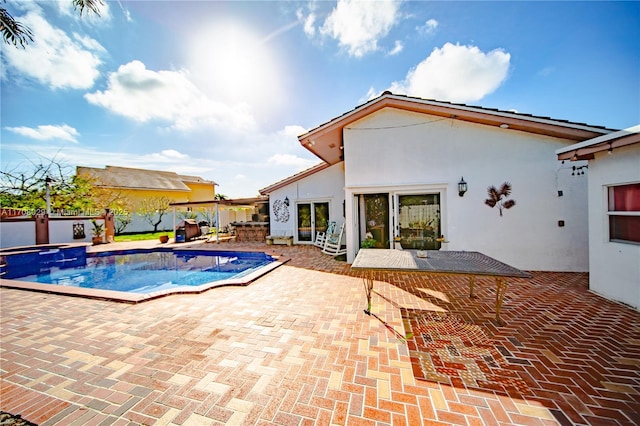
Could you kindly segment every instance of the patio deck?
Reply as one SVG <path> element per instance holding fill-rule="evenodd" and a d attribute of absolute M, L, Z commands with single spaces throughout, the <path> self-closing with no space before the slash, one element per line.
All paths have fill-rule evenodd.
<path fill-rule="evenodd" d="M 365 297 L 362 282 L 346 263 L 333 260 L 315 247 L 230 243 L 222 248 L 262 249 L 291 257 L 291 261 L 246 287 L 217 288 L 198 295 L 174 295 L 134 305 L 0 288 L 0 408 L 41 425 L 134 424 L 179 425 L 402 425 L 506 425 L 510 424 L 543 425 L 560 424 L 625 425 L 640 424 L 640 312 L 587 292 L 587 274 L 533 272 L 531 279 L 520 279 L 508 288 L 501 314 L 509 325 L 497 328 L 492 321 L 496 287 L 488 277 L 476 279 L 476 299 L 469 299 L 467 278 L 451 275 L 416 275 L 400 272 L 376 272 L 372 311 L 386 323 L 364 313 Z M 115 249 L 115 245 L 104 245 L 96 249 Z M 206 245 L 202 248 L 219 249 L 219 245 Z"/>

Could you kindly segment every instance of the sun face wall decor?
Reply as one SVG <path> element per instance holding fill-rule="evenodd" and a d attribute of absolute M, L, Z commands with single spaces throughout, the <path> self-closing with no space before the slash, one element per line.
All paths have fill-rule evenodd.
<path fill-rule="evenodd" d="M 273 204 L 273 210 L 275 218 L 277 222 L 285 223 L 289 221 L 290 216 L 289 209 L 289 200 L 286 196 L 284 200 L 276 200 Z"/>

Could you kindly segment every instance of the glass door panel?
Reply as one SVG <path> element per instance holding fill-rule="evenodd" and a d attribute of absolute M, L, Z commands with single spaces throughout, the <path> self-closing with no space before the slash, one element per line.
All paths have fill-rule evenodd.
<path fill-rule="evenodd" d="M 325 232 L 329 221 L 329 202 L 321 202 L 315 203 L 303 203 L 297 204 L 297 224 L 298 242 L 313 242 L 317 231 Z"/>
<path fill-rule="evenodd" d="M 436 240 L 441 234 L 440 219 L 440 194 L 418 194 L 414 195 L 398 195 L 398 222 L 402 248 L 407 249 L 436 250 L 440 249 L 441 243 Z"/>
<path fill-rule="evenodd" d="M 297 223 L 298 241 L 305 242 L 312 242 L 312 227 L 311 222 L 312 218 L 311 211 L 311 204 L 297 204 Z"/>
<path fill-rule="evenodd" d="M 314 218 L 312 224 L 314 225 L 313 234 L 315 236 L 317 232 L 326 232 L 329 221 L 329 202 L 321 202 L 319 203 L 314 203 Z"/>
<path fill-rule="evenodd" d="M 361 235 L 361 240 L 367 239 L 367 234 L 375 240 L 375 248 L 390 248 L 389 227 L 389 194 L 384 194 L 366 194 L 362 196 L 362 201 L 364 209 L 360 210 L 364 213 L 364 217 L 361 217 L 361 229 L 365 229 L 365 235 Z"/>

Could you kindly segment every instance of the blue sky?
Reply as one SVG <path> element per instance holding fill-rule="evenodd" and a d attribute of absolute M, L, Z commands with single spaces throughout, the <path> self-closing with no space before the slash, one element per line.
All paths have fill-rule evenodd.
<path fill-rule="evenodd" d="M 65 165 L 99 167 L 108 165 L 173 171 L 217 181 L 217 191 L 234 198 L 256 196 L 259 189 L 320 162 L 300 146 L 296 136 L 350 110 L 386 90 L 400 94 L 500 109 L 620 129 L 640 123 L 640 2 L 541 2 L 313 1 L 309 2 L 185 1 L 108 1 L 99 17 L 74 12 L 71 0 L 38 2 L 10 0 L 2 5 L 32 30 L 35 40 L 25 50 L 2 45 L 1 92 L 1 170 L 31 169 L 30 164 L 54 159 Z"/>

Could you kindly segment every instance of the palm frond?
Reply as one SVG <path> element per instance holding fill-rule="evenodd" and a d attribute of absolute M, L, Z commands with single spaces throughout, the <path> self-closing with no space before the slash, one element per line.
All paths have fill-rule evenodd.
<path fill-rule="evenodd" d="M 100 16 L 100 10 L 104 5 L 103 0 L 73 0 L 74 9 L 79 10 L 80 15 L 82 15 L 85 9 L 85 8 L 99 16 Z"/>
<path fill-rule="evenodd" d="M 508 200 L 503 203 L 503 207 L 504 209 L 508 209 L 512 207 L 516 204 L 516 201 L 511 199 L 509 200 Z"/>
<path fill-rule="evenodd" d="M 500 195 L 497 190 L 494 186 L 490 186 L 487 190 L 489 198 L 496 201 L 496 202 L 500 199 Z"/>
<path fill-rule="evenodd" d="M 4 8 L 0 8 L 0 31 L 5 43 L 12 44 L 16 47 L 20 47 L 24 48 L 29 42 L 33 42 L 33 36 L 30 29 L 14 19 L 12 15 Z"/>
<path fill-rule="evenodd" d="M 505 197 L 508 197 L 511 193 L 512 187 L 510 183 L 509 182 L 505 182 L 501 185 L 500 189 L 500 193 Z"/>

